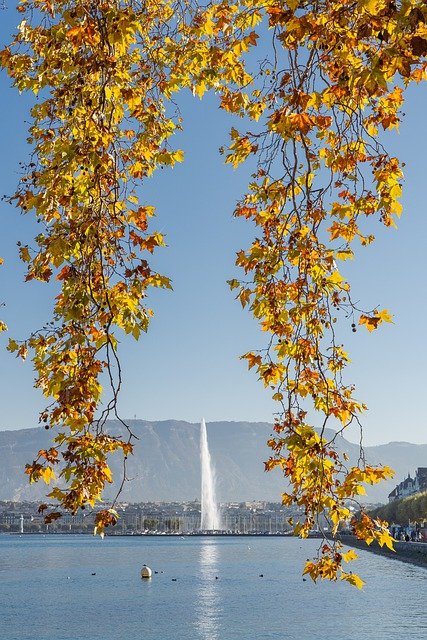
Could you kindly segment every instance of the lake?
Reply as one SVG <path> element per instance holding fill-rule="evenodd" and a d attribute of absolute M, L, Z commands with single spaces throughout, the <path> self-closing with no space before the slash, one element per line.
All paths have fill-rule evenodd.
<path fill-rule="evenodd" d="M 0 536 L 0 640 L 7 640 L 223 640 L 382 640 L 402 639 L 421 640 L 427 639 L 426 570 L 361 551 L 357 562 L 352 567 L 367 583 L 362 592 L 346 584 L 325 582 L 314 585 L 310 579 L 303 581 L 301 574 L 305 560 L 315 554 L 319 541 L 277 537 L 108 537 L 104 539 L 70 535 L 4 535 Z M 140 570 L 144 563 L 153 569 L 152 580 L 140 580 Z"/>

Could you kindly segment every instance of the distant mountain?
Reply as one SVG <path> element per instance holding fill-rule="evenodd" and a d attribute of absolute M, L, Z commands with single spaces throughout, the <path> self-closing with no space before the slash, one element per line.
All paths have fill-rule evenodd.
<path fill-rule="evenodd" d="M 133 480 L 125 485 L 123 499 L 136 502 L 143 501 L 183 501 L 198 498 L 200 494 L 199 425 L 182 421 L 171 420 L 155 422 L 132 420 L 130 425 L 137 438 L 134 455 L 128 458 L 128 476 Z M 208 434 L 209 444 L 217 475 L 219 499 L 225 501 L 267 500 L 279 501 L 281 492 L 285 491 L 285 482 L 278 469 L 265 474 L 263 462 L 270 456 L 266 441 L 272 432 L 272 425 L 267 423 L 233 422 L 214 422 L 208 424 Z M 48 488 L 41 483 L 30 486 L 23 472 L 26 463 L 33 459 L 38 450 L 49 446 L 52 433 L 42 428 L 0 432 L 0 500 L 39 500 L 44 496 Z M 396 470 L 395 480 L 382 483 L 376 487 L 369 487 L 366 499 L 372 502 L 387 502 L 387 496 L 396 483 L 419 466 L 427 466 L 427 445 L 417 445 L 404 442 L 393 442 L 383 445 L 365 448 L 367 462 L 387 464 Z M 358 459 L 359 447 L 340 436 L 338 440 L 338 449 L 349 454 L 351 464 Z M 115 478 L 120 478 L 120 457 L 113 458 L 111 464 Z M 107 426 L 110 433 L 119 435 L 121 428 L 118 422 L 111 421 Z M 114 491 L 110 486 L 106 495 L 113 495 Z"/>

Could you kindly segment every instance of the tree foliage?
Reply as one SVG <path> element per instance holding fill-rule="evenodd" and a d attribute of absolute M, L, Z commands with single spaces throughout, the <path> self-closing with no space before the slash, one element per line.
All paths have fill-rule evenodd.
<path fill-rule="evenodd" d="M 282 502 L 302 506 L 305 516 L 294 531 L 305 537 L 322 515 L 330 522 L 333 534 L 352 515 L 348 505 L 370 485 L 392 475 L 390 468 L 366 465 L 362 449 L 358 466 L 348 466 L 325 435 L 326 424 L 338 425 L 339 434 L 366 409 L 343 374 L 349 358 L 340 337 L 345 323 L 372 331 L 392 317 L 386 309 L 359 309 L 354 303 L 340 264 L 354 257 L 354 244 L 369 245 L 373 240 L 373 219 L 392 227 L 400 213 L 402 168 L 398 158 L 388 156 L 380 132 L 398 127 L 405 86 L 426 76 L 427 8 L 420 0 L 263 0 L 212 0 L 202 7 L 191 0 L 21 0 L 18 9 L 23 18 L 12 44 L 0 53 L 0 61 L 20 91 L 31 91 L 40 97 L 33 108 L 30 133 L 33 155 L 12 201 L 23 211 L 35 216 L 42 227 L 33 247 L 20 246 L 20 257 L 27 265 L 27 280 L 57 281 L 60 288 L 51 322 L 22 342 L 10 339 L 9 350 L 24 358 L 30 350 L 36 373 L 36 384 L 52 402 L 41 417 L 47 428 L 59 428 L 51 449 L 42 452 L 27 469 L 30 480 L 59 481 L 48 497 L 74 512 L 100 500 L 105 483 L 112 480 L 107 456 L 119 448 L 125 457 L 132 451 L 132 437 L 114 438 L 102 430 L 109 413 L 115 412 L 121 380 L 117 346 L 118 329 L 138 339 L 153 312 L 144 303 L 149 287 L 171 287 L 169 279 L 151 270 L 148 260 L 154 250 L 165 243 L 161 234 L 148 228 L 155 207 L 141 203 L 134 189 L 157 168 L 182 161 L 184 152 L 170 148 L 168 139 L 182 124 L 171 97 L 185 87 L 201 98 L 208 89 L 218 93 L 222 109 L 242 118 L 242 130 L 233 127 L 224 160 L 235 167 L 253 157 L 257 167 L 247 191 L 235 208 L 235 215 L 252 221 L 258 232 L 253 244 L 236 255 L 243 277 L 229 281 L 243 307 L 248 305 L 267 337 L 266 348 L 243 355 L 279 405 L 267 471 L 278 466 L 291 484 Z M 355 557 L 335 542 L 322 545 L 320 557 L 305 567 L 312 578 L 342 579 L 361 587 L 360 579 L 342 567 Z M 364 513 L 352 526 L 361 539 L 392 545 L 385 523 Z M 117 518 L 114 510 L 100 510 L 97 525 L 100 532 Z M 109 382 L 110 396 L 101 402 L 103 374 Z"/>
<path fill-rule="evenodd" d="M 382 507 L 376 509 L 369 514 L 374 517 L 378 517 L 385 519 L 391 523 L 405 525 L 409 522 L 422 524 L 427 521 L 427 492 L 426 491 L 405 497 L 401 499 L 395 500 Z"/>

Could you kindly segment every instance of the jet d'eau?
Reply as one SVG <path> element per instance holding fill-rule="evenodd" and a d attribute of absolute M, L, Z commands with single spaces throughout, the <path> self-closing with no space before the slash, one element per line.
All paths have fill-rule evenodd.
<path fill-rule="evenodd" d="M 215 474 L 210 455 L 207 436 L 207 430 L 204 418 L 201 421 L 200 444 L 201 480 L 201 531 L 216 531 L 221 530 L 221 520 L 216 497 L 216 489 Z"/>

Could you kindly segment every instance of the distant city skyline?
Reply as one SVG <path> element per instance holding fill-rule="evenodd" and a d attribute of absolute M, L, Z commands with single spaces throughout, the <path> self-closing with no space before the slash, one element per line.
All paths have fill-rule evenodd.
<path fill-rule="evenodd" d="M 231 218 L 234 205 L 245 191 L 253 167 L 249 164 L 235 171 L 224 165 L 217 148 L 227 143 L 229 128 L 244 125 L 218 109 L 218 100 L 209 95 L 201 102 L 187 91 L 177 98 L 184 118 L 184 131 L 171 144 L 184 149 L 186 161 L 172 171 L 160 171 L 139 190 L 144 202 L 155 205 L 158 213 L 151 226 L 165 233 L 169 247 L 157 251 L 152 265 L 172 278 L 175 291 L 150 294 L 149 302 L 156 313 L 147 334 L 138 343 L 121 336 L 124 382 L 120 402 L 121 415 L 149 420 L 179 419 L 197 422 L 204 416 L 207 422 L 222 420 L 272 421 L 277 408 L 270 393 L 239 358 L 242 353 L 266 346 L 266 337 L 229 291 L 226 280 L 235 276 L 234 252 L 249 246 L 255 231 L 250 224 Z M 370 407 L 363 419 L 365 443 L 371 445 L 399 440 L 427 443 L 427 427 L 424 409 L 427 345 L 425 334 L 427 300 L 425 283 L 427 218 L 423 210 L 426 136 L 424 121 L 427 87 L 420 84 L 409 89 L 401 133 L 392 132 L 384 137 L 390 153 L 406 161 L 403 197 L 404 212 L 397 231 L 372 223 L 379 240 L 370 247 L 359 251 L 354 264 L 344 264 L 344 272 L 353 286 L 353 298 L 366 308 L 387 308 L 394 314 L 394 323 L 370 335 L 361 327 L 354 335 L 348 323 L 340 336 L 352 360 L 345 379 L 356 384 L 358 397 Z M 56 284 L 24 283 L 24 266 L 17 258 L 16 241 L 31 241 L 38 228 L 31 216 L 24 217 L 6 203 L 2 203 L 3 222 L 0 255 L 6 260 L 0 271 L 0 317 L 8 323 L 10 332 L 0 337 L 0 366 L 2 371 L 0 429 L 16 429 L 38 425 L 38 413 L 45 405 L 45 399 L 34 389 L 31 362 L 23 364 L 4 350 L 9 337 L 23 339 L 49 319 Z M 0 195 L 13 193 L 19 177 L 19 163 L 28 157 L 27 135 L 28 111 L 34 99 L 11 88 L 5 72 L 0 74 L 3 114 L 0 126 L 3 152 L 0 158 Z M 0 48 L 7 44 L 20 19 L 13 5 L 1 11 Z M 358 430 L 350 428 L 345 436 L 357 442 Z"/>

